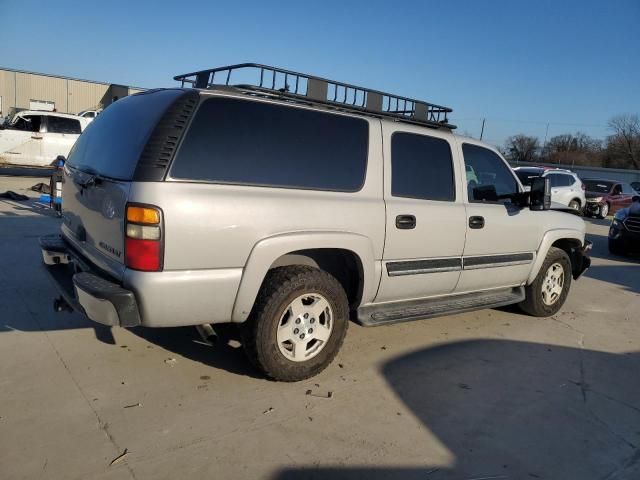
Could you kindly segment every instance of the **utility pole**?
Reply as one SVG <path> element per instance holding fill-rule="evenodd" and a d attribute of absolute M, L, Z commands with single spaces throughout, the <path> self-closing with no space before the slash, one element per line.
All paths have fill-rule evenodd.
<path fill-rule="evenodd" d="M 549 125 L 549 123 L 547 123 L 546 126 L 545 135 L 543 143 L 542 152 L 544 155 L 545 150 L 548 133 Z"/>
<path fill-rule="evenodd" d="M 483 134 L 485 125 L 485 118 L 483 118 L 482 121 L 482 125 L 481 129 L 480 140 L 484 139 L 483 138 Z"/>

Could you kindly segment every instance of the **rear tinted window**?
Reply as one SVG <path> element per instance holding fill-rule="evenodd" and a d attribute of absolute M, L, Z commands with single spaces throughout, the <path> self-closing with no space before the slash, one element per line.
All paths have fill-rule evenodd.
<path fill-rule="evenodd" d="M 265 103 L 223 98 L 205 100 L 198 110 L 172 167 L 171 174 L 172 178 L 222 183 L 342 191 L 357 191 L 362 187 L 365 177 L 368 147 L 368 123 L 363 119 Z"/>
<path fill-rule="evenodd" d="M 455 199 L 454 179 L 451 150 L 448 142 L 442 139 L 428 136 L 408 133 L 393 133 L 391 147 L 392 175 L 392 196 L 430 200 L 451 201 Z M 471 171 L 467 171 L 467 176 L 471 175 Z"/>
<path fill-rule="evenodd" d="M 583 184 L 585 185 L 586 190 L 599 193 L 609 193 L 614 183 L 608 181 L 590 180 L 583 180 Z"/>
<path fill-rule="evenodd" d="M 49 115 L 47 118 L 47 131 L 50 133 L 75 134 L 81 134 L 81 129 L 80 123 L 78 120 L 62 117 L 53 116 Z"/>
<path fill-rule="evenodd" d="M 534 179 L 540 176 L 542 172 L 537 172 L 518 170 L 514 170 L 517 176 L 520 180 L 523 185 L 528 186 L 532 185 Z"/>
<path fill-rule="evenodd" d="M 152 92 L 126 97 L 108 107 L 88 125 L 71 150 L 67 165 L 119 180 L 131 180 L 139 157 L 156 124 L 167 109 L 184 91 L 175 89 Z"/>

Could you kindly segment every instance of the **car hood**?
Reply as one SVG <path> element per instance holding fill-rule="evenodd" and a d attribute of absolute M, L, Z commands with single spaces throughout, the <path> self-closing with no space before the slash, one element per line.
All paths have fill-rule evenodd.
<path fill-rule="evenodd" d="M 607 193 L 603 193 L 591 191 L 586 191 L 585 193 L 585 197 L 588 198 L 605 197 L 609 195 Z"/>
<path fill-rule="evenodd" d="M 630 216 L 633 217 L 640 217 L 640 202 L 636 201 L 630 206 L 622 209 L 618 211 L 617 215 L 620 217 L 625 218 Z"/>

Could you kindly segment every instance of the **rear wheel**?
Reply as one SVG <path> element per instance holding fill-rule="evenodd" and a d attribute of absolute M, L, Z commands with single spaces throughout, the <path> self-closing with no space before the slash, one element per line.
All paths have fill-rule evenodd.
<path fill-rule="evenodd" d="M 272 269 L 266 277 L 249 319 L 243 326 L 243 343 L 250 361 L 266 375 L 273 379 L 283 381 L 299 381 L 316 375 L 328 366 L 334 358 L 343 342 L 348 326 L 348 301 L 342 285 L 330 274 L 315 268 L 304 266 L 292 266 Z"/>
<path fill-rule="evenodd" d="M 608 203 L 606 203 L 602 205 L 601 206 L 597 216 L 598 218 L 603 219 L 607 217 L 609 213 L 609 210 L 610 208 Z"/>
<path fill-rule="evenodd" d="M 558 312 L 564 303 L 568 294 L 571 283 L 571 265 L 569 257 L 565 251 L 555 247 L 551 247 L 543 264 L 534 281 L 529 285 L 525 287 L 526 298 L 518 305 L 523 311 L 531 315 L 539 317 L 544 317 L 553 315 Z"/>

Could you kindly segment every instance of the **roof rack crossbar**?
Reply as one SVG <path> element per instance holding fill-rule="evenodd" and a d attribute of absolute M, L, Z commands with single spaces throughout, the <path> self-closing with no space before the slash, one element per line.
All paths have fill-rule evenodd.
<path fill-rule="evenodd" d="M 253 94 L 283 97 L 307 103 L 319 104 L 347 111 L 355 111 L 381 117 L 390 117 L 397 120 L 434 127 L 457 128 L 448 122 L 448 113 L 452 112 L 451 108 L 423 101 L 314 76 L 256 63 L 246 63 L 192 72 L 177 76 L 173 79 L 181 82 L 182 87 L 189 86 L 200 89 L 214 89 L 222 87 L 234 87 Z M 232 77 L 244 79 L 241 83 L 232 83 Z M 223 79 L 220 83 L 216 83 L 216 73 L 219 80 Z"/>

